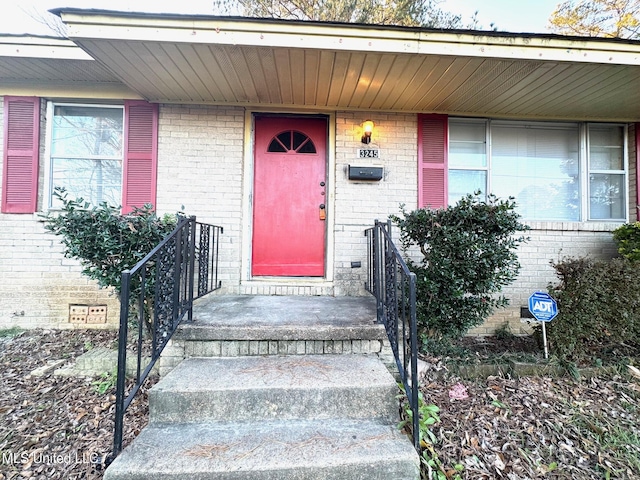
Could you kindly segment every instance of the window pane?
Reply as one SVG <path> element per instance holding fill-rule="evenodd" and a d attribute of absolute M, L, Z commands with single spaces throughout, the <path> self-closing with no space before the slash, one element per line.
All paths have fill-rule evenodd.
<path fill-rule="evenodd" d="M 487 172 L 485 171 L 469 170 L 450 170 L 448 174 L 448 201 L 449 205 L 454 205 L 464 196 L 479 190 L 482 194 L 486 194 L 486 186 Z"/>
<path fill-rule="evenodd" d="M 618 126 L 589 125 L 589 138 L 590 170 L 624 170 L 624 165 L 623 154 L 624 156 L 623 143 L 624 135 L 623 128 Z"/>
<path fill-rule="evenodd" d="M 105 202 L 113 206 L 120 206 L 122 202 L 121 188 L 122 162 L 118 160 L 85 160 L 56 158 L 52 160 L 52 190 L 57 187 L 65 187 L 71 199 L 82 198 L 94 205 Z M 61 206 L 53 197 L 51 206 L 55 208 Z"/>
<path fill-rule="evenodd" d="M 519 213 L 527 220 L 559 220 L 580 221 L 579 179 L 579 133 L 577 125 L 562 127 L 552 126 L 546 127 L 539 124 L 514 124 L 507 125 L 494 125 L 491 130 L 492 138 L 491 192 L 501 198 L 512 196 L 516 199 Z"/>
<path fill-rule="evenodd" d="M 620 174 L 590 174 L 590 219 L 625 219 L 626 215 L 625 202 L 625 188 L 624 175 Z"/>
<path fill-rule="evenodd" d="M 55 106 L 52 135 L 52 155 L 58 157 L 93 157 L 122 158 L 123 112 L 121 108 L 88 107 L 76 106 Z"/>
<path fill-rule="evenodd" d="M 476 122 L 461 122 L 451 121 L 449 127 L 449 165 L 453 167 L 486 167 L 487 163 L 486 154 L 486 137 L 485 122 L 480 123 Z"/>

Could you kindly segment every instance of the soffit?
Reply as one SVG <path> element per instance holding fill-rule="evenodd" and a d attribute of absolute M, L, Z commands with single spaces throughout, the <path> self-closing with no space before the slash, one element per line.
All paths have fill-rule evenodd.
<path fill-rule="evenodd" d="M 0 85 L 4 93 L 14 94 L 19 91 L 23 93 L 30 88 L 34 90 L 34 94 L 42 94 L 43 90 L 50 92 L 65 90 L 90 91 L 100 92 L 111 91 L 121 96 L 128 91 L 130 97 L 133 93 L 113 73 L 95 60 L 71 41 L 57 38 L 6 35 L 0 37 Z"/>
<path fill-rule="evenodd" d="M 547 36 L 482 35 L 478 32 L 447 32 L 310 23 L 254 21 L 231 19 L 153 15 L 129 15 L 112 12 L 60 11 L 62 18 L 70 27 L 70 38 L 131 89 L 151 102 L 223 104 L 254 106 L 342 110 L 368 110 L 439 113 L 517 118 L 582 119 L 631 121 L 640 120 L 640 46 L 632 42 L 607 42 Z"/>

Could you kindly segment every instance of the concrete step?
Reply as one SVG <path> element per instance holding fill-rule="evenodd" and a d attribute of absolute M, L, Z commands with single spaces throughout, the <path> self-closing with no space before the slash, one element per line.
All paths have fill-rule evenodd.
<path fill-rule="evenodd" d="M 160 363 L 160 375 L 164 375 L 186 358 L 193 357 L 225 357 L 279 355 L 390 354 L 385 328 L 376 322 L 376 305 L 373 297 L 268 296 L 260 295 L 208 295 L 194 302 L 193 322 L 183 322 L 164 351 Z"/>
<path fill-rule="evenodd" d="M 184 361 L 159 382 L 150 392 L 150 423 L 225 421 L 232 418 L 238 421 L 277 419 L 331 418 L 358 419 L 381 419 L 391 423 L 398 422 L 397 383 L 377 357 L 361 355 L 316 355 L 312 356 L 279 356 L 220 358 L 191 358 Z"/>
<path fill-rule="evenodd" d="M 223 480 L 293 480 L 312 479 L 335 480 L 419 480 L 418 457 L 410 442 L 392 425 L 366 420 L 333 419 L 329 420 L 300 420 L 229 423 L 173 424 L 154 424 L 144 429 L 134 441 L 105 472 L 104 480 L 175 480 L 179 479 L 200 480 L 210 479 Z"/>

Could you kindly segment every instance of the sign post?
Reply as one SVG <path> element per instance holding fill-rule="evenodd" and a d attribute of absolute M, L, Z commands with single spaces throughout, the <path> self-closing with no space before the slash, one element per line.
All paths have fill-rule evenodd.
<path fill-rule="evenodd" d="M 556 301 L 547 292 L 535 292 L 529 297 L 528 304 L 529 311 L 536 319 L 542 323 L 544 351 L 545 359 L 548 359 L 548 351 L 546 333 L 546 322 L 549 322 L 557 316 L 558 310 Z"/>

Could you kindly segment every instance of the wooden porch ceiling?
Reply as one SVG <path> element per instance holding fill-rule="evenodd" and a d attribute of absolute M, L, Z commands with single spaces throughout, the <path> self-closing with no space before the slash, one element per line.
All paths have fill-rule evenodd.
<path fill-rule="evenodd" d="M 640 43 L 544 36 L 430 31 L 415 29 L 242 19 L 217 17 L 133 14 L 86 10 L 62 9 L 57 12 L 69 26 L 71 39 L 130 89 L 152 102 L 218 104 L 327 110 L 373 110 L 407 112 L 428 112 L 513 118 L 572 119 L 615 121 L 640 121 Z"/>

